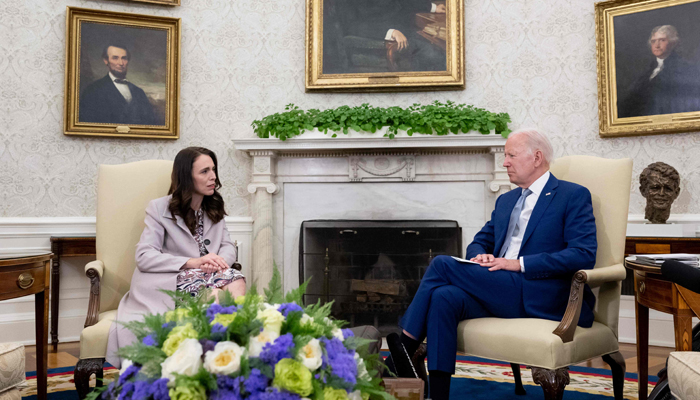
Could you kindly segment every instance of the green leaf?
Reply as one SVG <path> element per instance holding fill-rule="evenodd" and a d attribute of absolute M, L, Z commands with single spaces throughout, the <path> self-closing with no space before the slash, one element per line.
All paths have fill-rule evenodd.
<path fill-rule="evenodd" d="M 265 296 L 268 303 L 274 304 L 278 304 L 283 302 L 284 298 L 282 284 L 280 274 L 276 263 L 273 263 L 273 272 L 272 277 L 269 283 L 268 288 L 264 289 Z"/>

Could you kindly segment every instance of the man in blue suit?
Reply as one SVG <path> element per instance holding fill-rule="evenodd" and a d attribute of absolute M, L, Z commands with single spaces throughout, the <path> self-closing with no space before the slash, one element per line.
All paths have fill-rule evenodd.
<path fill-rule="evenodd" d="M 466 257 L 479 264 L 464 263 L 447 256 L 436 257 L 429 267 L 411 304 L 402 321 L 403 333 L 401 340 L 409 354 L 413 354 L 424 337 L 428 336 L 428 368 L 430 372 L 431 399 L 436 400 L 448 399 L 450 379 L 455 370 L 457 339 L 457 325 L 461 320 L 485 317 L 516 318 L 528 317 L 561 320 L 566 308 L 572 277 L 577 270 L 594 268 L 597 247 L 596 230 L 590 192 L 585 187 L 557 179 L 548 171 L 553 152 L 551 145 L 545 136 L 534 130 L 522 130 L 511 133 L 506 143 L 504 164 L 511 182 L 519 187 L 498 197 L 491 218 L 468 246 Z M 595 297 L 586 285 L 579 323 L 583 328 L 592 326 Z"/>

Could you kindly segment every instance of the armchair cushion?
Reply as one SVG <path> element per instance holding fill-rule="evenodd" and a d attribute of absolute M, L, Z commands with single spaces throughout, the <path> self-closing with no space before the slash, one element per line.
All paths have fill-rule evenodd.
<path fill-rule="evenodd" d="M 10 390 L 25 382 L 25 352 L 24 345 L 16 343 L 0 343 L 0 398 L 4 395 L 9 396 L 13 396 L 17 393 L 9 393 Z"/>
<path fill-rule="evenodd" d="M 623 264 L 616 264 L 605 267 L 600 267 L 590 270 L 585 270 L 587 278 L 586 283 L 592 288 L 600 286 L 604 283 L 624 280 L 626 276 L 626 271 Z"/>
<path fill-rule="evenodd" d="M 116 318 L 117 310 L 112 310 L 106 312 L 100 313 L 98 321 L 96 324 L 83 329 L 80 338 L 80 359 L 101 358 L 105 358 L 107 351 L 107 343 L 109 330 L 113 320 Z"/>
<path fill-rule="evenodd" d="M 700 399 L 700 352 L 695 352 L 686 351 L 682 352 L 672 352 L 668 359 L 668 372 L 669 386 L 672 394 L 678 399 Z"/>
<path fill-rule="evenodd" d="M 481 318 L 462 321 L 458 327 L 458 350 L 470 355 L 549 369 L 557 369 L 592 358 L 618 351 L 618 344 L 616 336 L 610 328 L 598 322 L 594 322 L 591 328 L 578 327 L 571 342 L 563 343 L 560 337 L 552 333 L 560 322 L 541 319 L 527 318 L 510 319 L 492 318 Z"/>
<path fill-rule="evenodd" d="M 104 271 L 104 263 L 100 260 L 95 260 L 86 264 L 84 269 L 86 273 L 91 269 L 95 270 L 98 274 L 99 277 L 102 278 Z"/>

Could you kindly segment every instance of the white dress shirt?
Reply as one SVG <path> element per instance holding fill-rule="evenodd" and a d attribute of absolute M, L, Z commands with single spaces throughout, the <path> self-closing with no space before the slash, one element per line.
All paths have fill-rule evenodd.
<path fill-rule="evenodd" d="M 396 29 L 389 29 L 386 34 L 385 39 L 387 41 L 394 41 L 396 40 L 392 37 L 395 30 Z M 437 6 L 435 3 L 431 3 L 431 13 L 435 13 L 437 8 Z"/>
<path fill-rule="evenodd" d="M 657 61 L 658 65 L 657 66 L 653 71 L 649 78 L 650 81 L 656 77 L 662 70 L 663 69 L 664 59 L 661 59 L 657 57 Z"/>
<path fill-rule="evenodd" d="M 520 214 L 519 223 L 519 230 L 517 235 L 512 238 L 509 246 L 504 256 L 505 259 L 517 259 L 527 227 L 530 217 L 544 187 L 549 179 L 551 173 L 548 171 L 534 182 L 533 182 L 529 188 L 533 192 L 525 200 Z M 523 257 L 519 258 L 522 273 L 524 273 L 525 269 Z"/>
<path fill-rule="evenodd" d="M 132 100 L 132 95 L 130 91 L 129 86 L 125 83 L 119 83 L 115 82 L 115 79 L 120 79 L 116 77 L 110 72 L 109 71 L 109 75 L 113 83 L 128 103 Z"/>

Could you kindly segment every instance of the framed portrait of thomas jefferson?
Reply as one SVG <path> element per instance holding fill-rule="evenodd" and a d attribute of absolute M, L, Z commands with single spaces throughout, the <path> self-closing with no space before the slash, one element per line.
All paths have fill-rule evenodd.
<path fill-rule="evenodd" d="M 306 69 L 305 86 L 307 91 L 405 91 L 428 90 L 462 90 L 465 84 L 464 47 L 464 0 L 306 0 Z"/>
<path fill-rule="evenodd" d="M 595 4 L 598 59 L 598 84 L 600 136 L 607 137 L 700 131 L 700 25 L 697 20 L 700 15 L 700 0 L 656 0 L 648 1 L 614 0 Z"/>
<path fill-rule="evenodd" d="M 174 18 L 142 15 L 67 7 L 64 132 L 68 135 L 110 136 L 116 137 L 178 139 L 179 132 L 180 19 Z"/>

